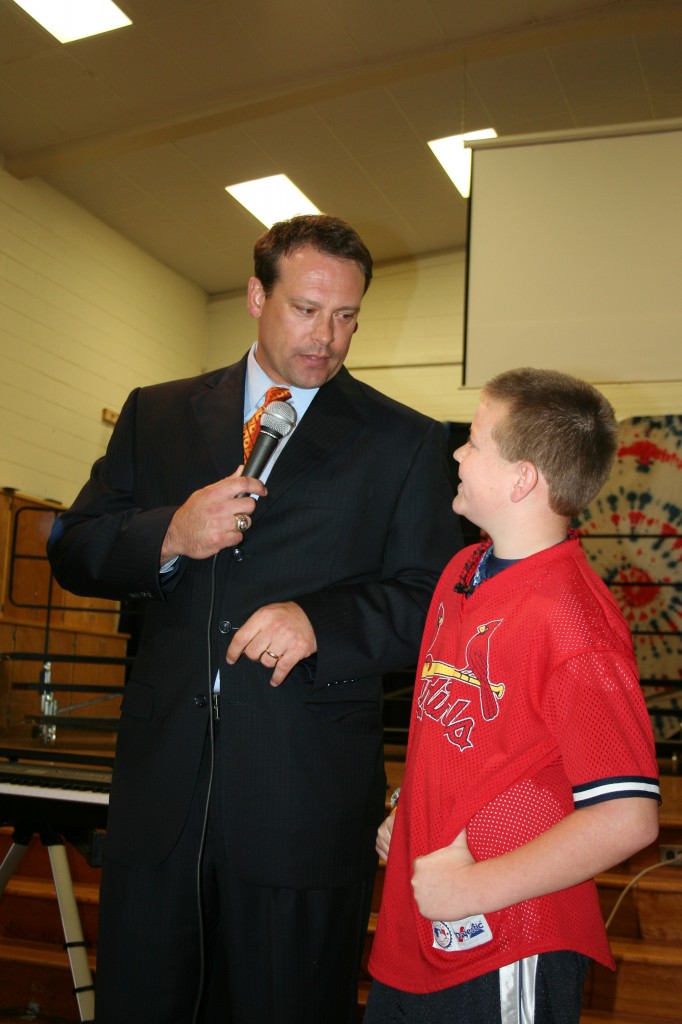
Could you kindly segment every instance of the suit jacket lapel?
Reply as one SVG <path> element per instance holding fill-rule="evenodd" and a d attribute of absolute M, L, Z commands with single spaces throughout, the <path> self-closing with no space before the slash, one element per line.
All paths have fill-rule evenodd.
<path fill-rule="evenodd" d="M 241 361 L 204 379 L 201 391 L 192 398 L 191 402 L 196 419 L 206 444 L 207 449 L 217 474 L 216 480 L 232 474 L 243 461 L 242 432 L 246 355 Z"/>
<path fill-rule="evenodd" d="M 336 376 L 321 388 L 277 460 L 267 480 L 268 501 L 258 502 L 253 519 L 260 518 L 304 474 L 310 471 L 331 450 L 364 424 L 364 415 L 357 394 L 357 383 L 343 367 Z M 190 401 L 218 480 L 229 475 L 243 462 L 242 436 L 244 389 L 246 368 L 246 355 L 241 361 L 204 378 L 200 390 Z"/>
<path fill-rule="evenodd" d="M 358 400 L 356 383 L 346 369 L 342 368 L 336 376 L 321 388 L 277 460 L 267 480 L 268 500 L 259 503 L 254 515 L 254 520 L 267 513 L 281 496 L 303 475 L 314 469 L 315 465 L 330 451 L 363 425 L 364 417 Z"/>

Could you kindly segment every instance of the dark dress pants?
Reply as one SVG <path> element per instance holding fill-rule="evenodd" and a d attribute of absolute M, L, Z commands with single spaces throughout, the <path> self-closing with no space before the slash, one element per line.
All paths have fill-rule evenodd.
<path fill-rule="evenodd" d="M 212 810 L 220 806 L 220 779 L 213 777 L 203 854 L 200 858 L 212 753 L 209 736 L 194 799 L 185 829 L 174 850 L 164 863 L 145 868 L 105 862 L 100 900 L 100 929 L 96 983 L 96 1024 L 275 1024 L 355 1024 L 357 1000 L 357 974 L 364 943 L 372 895 L 373 873 L 353 886 L 320 890 L 273 889 L 245 883 L 227 869 L 222 816 Z M 215 744 L 221 742 L 216 728 Z"/>

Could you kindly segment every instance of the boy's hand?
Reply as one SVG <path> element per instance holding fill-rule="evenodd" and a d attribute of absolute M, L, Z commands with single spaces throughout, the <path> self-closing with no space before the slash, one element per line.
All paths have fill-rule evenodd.
<path fill-rule="evenodd" d="M 479 911 L 470 905 L 468 878 L 470 866 L 476 863 L 475 859 L 468 849 L 465 828 L 455 839 L 451 845 L 415 859 L 413 869 L 412 886 L 415 899 L 420 913 L 429 920 L 459 920 Z"/>
<path fill-rule="evenodd" d="M 383 821 L 378 830 L 375 847 L 377 852 L 382 860 L 387 861 L 391 839 L 397 808 L 395 808 L 387 818 Z"/>

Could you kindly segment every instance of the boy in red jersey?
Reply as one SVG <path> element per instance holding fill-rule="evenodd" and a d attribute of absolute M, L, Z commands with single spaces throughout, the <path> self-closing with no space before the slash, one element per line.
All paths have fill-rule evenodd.
<path fill-rule="evenodd" d="M 437 1021 L 475 1020 L 493 1024 L 579 1024 L 583 982 L 591 958 L 614 968 L 593 877 L 655 840 L 658 830 L 658 775 L 654 744 L 627 625 L 608 590 L 588 564 L 569 523 L 597 494 L 609 474 L 617 446 L 617 425 L 610 404 L 592 385 L 552 370 L 519 369 L 500 374 L 484 387 L 467 442 L 455 452 L 461 475 L 453 509 L 481 527 L 489 539 L 456 555 L 444 572 L 433 597 L 420 652 L 404 778 L 397 808 L 380 827 L 376 847 L 387 863 L 381 910 L 369 966 L 374 979 L 364 1024 L 433 1024 Z"/>

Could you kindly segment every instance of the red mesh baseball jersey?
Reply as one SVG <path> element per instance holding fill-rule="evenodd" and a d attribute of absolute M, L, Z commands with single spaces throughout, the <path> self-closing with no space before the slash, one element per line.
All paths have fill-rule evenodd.
<path fill-rule="evenodd" d="M 369 966 L 374 978 L 400 989 L 420 993 L 442 989 L 540 952 L 572 949 L 613 967 L 594 881 L 460 922 L 430 922 L 420 915 L 410 887 L 413 859 L 450 844 L 466 825 L 469 848 L 477 860 L 492 858 L 524 844 L 578 808 L 603 800 L 634 796 L 659 797 L 655 747 L 627 625 L 607 588 L 589 566 L 577 539 L 571 539 L 513 564 L 466 595 L 483 549 L 461 551 L 446 568 L 433 597 L 422 644 L 413 702 L 406 766 L 385 877 L 382 905 Z"/>

